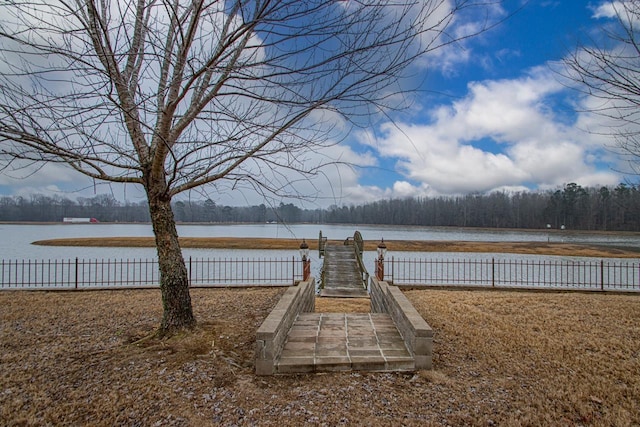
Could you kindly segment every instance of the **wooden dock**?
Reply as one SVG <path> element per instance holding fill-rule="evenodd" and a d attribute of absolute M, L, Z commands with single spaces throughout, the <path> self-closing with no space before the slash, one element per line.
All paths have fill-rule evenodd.
<path fill-rule="evenodd" d="M 357 298 L 367 298 L 369 297 L 366 287 L 366 282 L 367 278 L 362 276 L 364 275 L 357 257 L 357 247 L 353 245 L 345 245 L 327 244 L 324 248 L 324 259 L 320 297 Z"/>

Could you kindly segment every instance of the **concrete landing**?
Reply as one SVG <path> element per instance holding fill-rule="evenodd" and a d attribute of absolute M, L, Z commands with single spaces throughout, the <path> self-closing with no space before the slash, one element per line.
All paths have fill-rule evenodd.
<path fill-rule="evenodd" d="M 337 298 L 369 298 L 369 295 L 365 289 L 359 289 L 347 287 L 335 287 L 321 289 L 319 295 L 320 297 Z"/>
<path fill-rule="evenodd" d="M 415 369 L 415 363 L 391 317 L 383 313 L 300 313 L 291 328 L 282 351 L 274 367 L 275 373 L 296 373 L 334 371 L 410 371 Z"/>

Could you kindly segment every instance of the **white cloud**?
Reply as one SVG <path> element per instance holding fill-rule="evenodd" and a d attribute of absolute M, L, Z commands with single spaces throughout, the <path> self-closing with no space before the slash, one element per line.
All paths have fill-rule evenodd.
<path fill-rule="evenodd" d="M 638 5 L 637 1 L 615 1 L 611 2 L 604 2 L 597 6 L 591 8 L 593 12 L 592 18 L 597 19 L 617 19 L 628 25 L 637 25 L 640 21 L 640 5 Z"/>
<path fill-rule="evenodd" d="M 188 194 L 178 195 L 179 199 L 189 197 L 199 199 L 210 198 L 217 203 L 225 205 L 257 205 L 265 202 L 277 205 L 281 202 L 301 204 L 309 208 L 358 203 L 378 199 L 377 194 L 384 194 L 384 191 L 373 186 L 364 187 L 359 184 L 362 168 L 376 167 L 378 161 L 371 152 L 355 152 L 348 145 L 336 144 L 324 147 L 320 150 L 297 154 L 296 162 L 310 173 L 305 173 L 284 167 L 275 167 L 274 164 L 267 165 L 250 161 L 243 165 L 244 174 L 256 176 L 265 186 L 280 189 L 278 194 L 266 193 L 249 180 L 235 181 L 219 181 L 195 190 Z"/>
<path fill-rule="evenodd" d="M 396 181 L 393 186 L 393 193 L 395 197 L 403 198 L 408 197 L 414 197 L 418 195 L 423 192 L 421 188 L 415 186 L 408 182 L 404 181 Z"/>
<path fill-rule="evenodd" d="M 431 191 L 428 186 L 416 186 L 406 181 L 398 181 L 393 183 L 392 187 L 383 188 L 373 185 L 361 185 L 355 180 L 351 186 L 347 186 L 342 189 L 343 197 L 339 200 L 334 201 L 335 204 L 342 205 L 355 205 L 373 202 L 384 199 L 396 198 L 423 197 L 437 195 Z"/>
<path fill-rule="evenodd" d="M 613 18 L 617 16 L 617 11 L 622 10 L 623 6 L 623 2 L 617 1 L 613 2 L 606 2 L 599 5 L 593 8 L 593 13 L 592 17 L 596 19 L 605 18 Z"/>
<path fill-rule="evenodd" d="M 473 51 L 471 41 L 481 38 L 486 29 L 505 17 L 507 13 L 499 2 L 491 2 L 466 5 L 456 10 L 453 1 L 445 0 L 434 9 L 432 16 L 425 20 L 425 27 L 433 26 L 433 30 L 424 33 L 421 40 L 423 45 L 435 48 L 417 62 L 420 67 L 437 70 L 445 76 L 456 76 L 458 67 L 480 57 Z M 443 23 L 449 25 L 443 32 Z"/>
<path fill-rule="evenodd" d="M 59 184 L 64 183 L 77 183 L 79 174 L 67 166 L 61 164 L 47 163 L 35 165 L 30 162 L 19 160 L 13 160 L 0 174 L 0 185 L 22 187 L 45 187 L 53 183 Z"/>
<path fill-rule="evenodd" d="M 566 88 L 557 82 L 554 74 L 543 68 L 535 68 L 520 79 L 476 82 L 470 84 L 468 94 L 463 99 L 431 110 L 428 124 L 388 123 L 380 127 L 380 136 L 359 134 L 361 142 L 378 150 L 381 156 L 396 159 L 398 170 L 420 187 L 439 194 L 459 194 L 508 188 L 548 188 L 575 181 L 583 185 L 613 185 L 621 179 L 616 173 L 598 170 L 595 164 L 603 155 L 600 151 L 608 139 L 600 135 L 585 133 L 578 125 L 586 125 L 580 118 L 573 125 L 565 124 L 566 120 L 558 118 L 551 112 L 554 99 L 565 95 Z M 407 193 L 403 182 L 397 189 L 398 194 Z"/>
<path fill-rule="evenodd" d="M 1 195 L 28 197 L 35 195 L 58 196 L 73 199 L 80 197 L 93 197 L 99 194 L 110 194 L 119 200 L 140 201 L 146 199 L 140 186 L 129 184 L 125 185 L 93 180 L 62 164 L 51 163 L 36 165 L 21 164 L 17 169 L 17 161 L 13 161 L 14 170 L 6 170 L 0 174 L 0 183 Z"/>

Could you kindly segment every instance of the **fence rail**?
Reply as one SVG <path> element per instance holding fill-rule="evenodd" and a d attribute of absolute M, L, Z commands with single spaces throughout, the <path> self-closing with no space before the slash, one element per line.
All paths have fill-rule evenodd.
<path fill-rule="evenodd" d="M 595 261 L 503 260 L 493 258 L 477 260 L 463 259 L 392 259 L 389 266 L 391 282 L 397 285 L 452 285 L 502 287 L 591 290 L 640 291 L 640 265 L 639 261 L 599 260 Z"/>
<path fill-rule="evenodd" d="M 76 258 L 63 260 L 0 260 L 0 289 L 85 289 L 111 287 L 159 287 L 160 276 L 157 259 L 103 259 L 85 260 Z M 302 278 L 302 263 L 294 257 L 290 259 L 209 259 L 191 257 L 185 260 L 191 286 L 230 286 L 251 285 L 255 286 L 276 285 L 292 285 Z"/>

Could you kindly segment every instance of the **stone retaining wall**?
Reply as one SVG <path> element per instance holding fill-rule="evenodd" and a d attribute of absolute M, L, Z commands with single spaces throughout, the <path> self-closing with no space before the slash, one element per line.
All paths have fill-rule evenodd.
<path fill-rule="evenodd" d="M 414 307 L 398 287 L 389 284 L 371 276 L 370 283 L 371 313 L 386 313 L 390 315 L 404 340 L 407 347 L 414 357 L 416 369 L 432 369 L 432 353 L 433 333 L 432 329 L 420 315 Z"/>
<path fill-rule="evenodd" d="M 311 277 L 307 280 L 289 288 L 259 328 L 257 332 L 255 369 L 257 375 L 272 375 L 274 371 L 274 364 L 281 352 L 286 340 L 287 335 L 299 313 L 304 312 L 313 312 L 315 308 L 315 278 Z"/>

